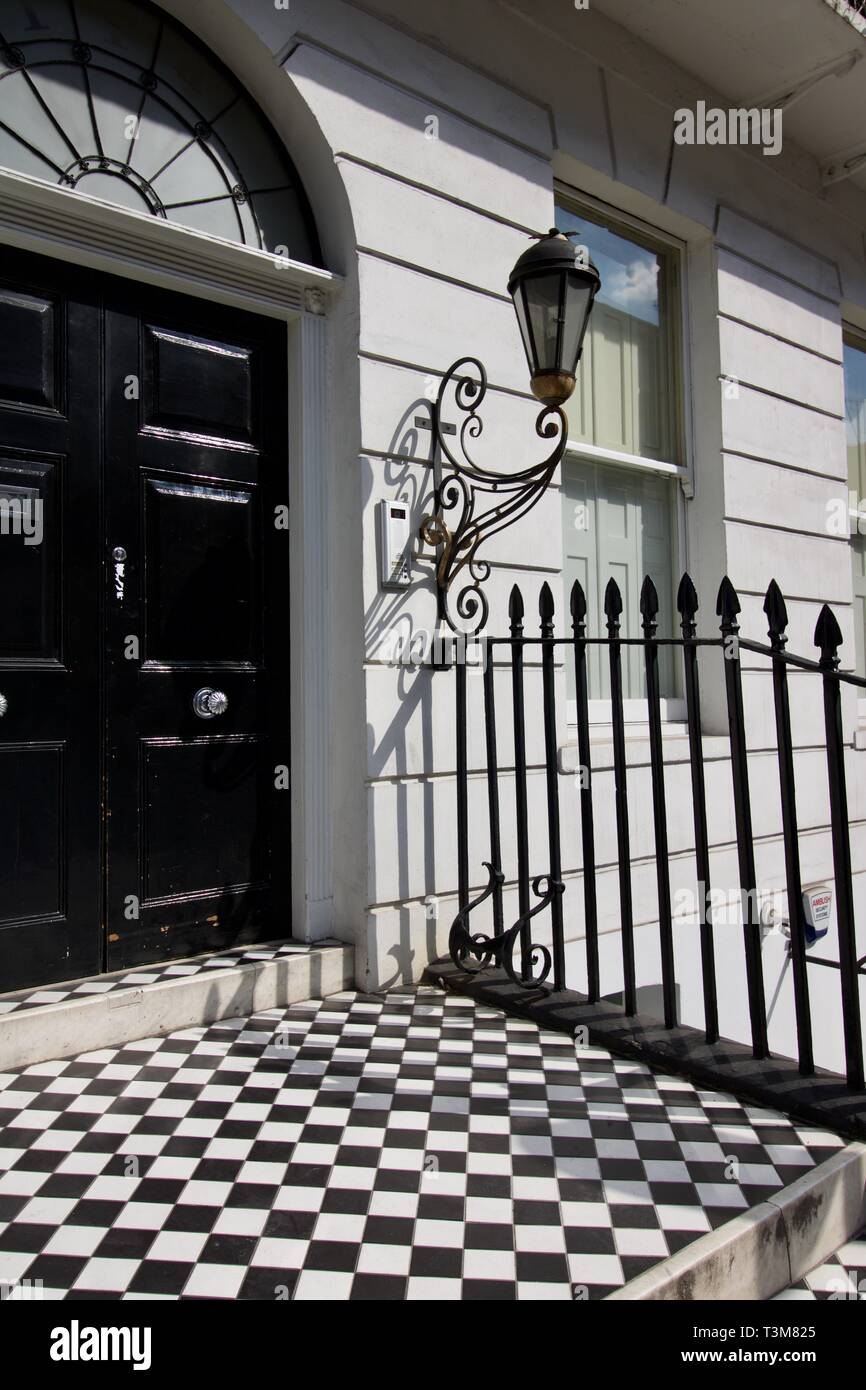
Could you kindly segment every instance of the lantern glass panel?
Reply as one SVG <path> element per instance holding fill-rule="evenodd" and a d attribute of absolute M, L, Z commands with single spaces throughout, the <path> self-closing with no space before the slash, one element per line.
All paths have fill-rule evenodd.
<path fill-rule="evenodd" d="M 529 312 L 529 319 L 534 347 L 535 367 L 537 371 L 554 371 L 559 369 L 560 307 L 562 275 L 558 273 L 535 275 L 526 280 L 525 289 Z"/>
<path fill-rule="evenodd" d="M 530 330 L 523 283 L 519 283 L 514 287 L 513 298 L 514 306 L 518 321 L 519 328 L 530 370 L 534 372 L 534 347 Z"/>
<path fill-rule="evenodd" d="M 569 273 L 566 294 L 561 362 L 562 370 L 574 375 L 588 321 L 591 295 L 591 285 L 583 275 Z"/>

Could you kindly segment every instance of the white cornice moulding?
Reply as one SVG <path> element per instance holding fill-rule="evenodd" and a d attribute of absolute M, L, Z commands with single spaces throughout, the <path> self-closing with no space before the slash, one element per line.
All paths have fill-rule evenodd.
<path fill-rule="evenodd" d="M 816 86 L 832 76 L 838 78 L 846 76 L 862 58 L 862 51 L 855 49 L 842 56 L 813 68 L 787 83 L 762 94 L 754 99 L 740 102 L 738 107 L 747 109 L 756 108 L 762 109 L 773 108 L 788 110 Z"/>
<path fill-rule="evenodd" d="M 177 288 L 201 288 L 223 295 L 236 295 L 273 312 L 327 312 L 329 300 L 342 287 L 342 276 L 187 229 L 148 214 L 120 208 L 76 191 L 58 188 L 28 176 L 0 169 L 0 237 L 6 243 L 117 273 L 135 275 L 165 283 L 166 276 L 179 281 Z"/>

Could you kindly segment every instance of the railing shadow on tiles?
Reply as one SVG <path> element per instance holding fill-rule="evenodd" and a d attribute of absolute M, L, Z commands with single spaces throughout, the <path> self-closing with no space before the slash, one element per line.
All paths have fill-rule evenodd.
<path fill-rule="evenodd" d="M 626 1053 L 857 1133 L 866 1133 L 866 1105 L 860 991 L 866 957 L 858 960 L 843 726 L 843 687 L 866 689 L 866 680 L 840 669 L 841 630 L 830 606 L 822 606 L 815 631 L 818 661 L 788 652 L 786 600 L 774 579 L 764 599 L 769 645 L 741 635 L 739 595 L 726 577 L 717 594 L 718 637 L 698 637 L 696 589 L 687 573 L 680 582 L 676 601 L 681 637 L 659 636 L 659 595 L 648 577 L 640 595 L 642 637 L 622 636 L 623 596 L 612 578 L 604 595 L 605 636 L 588 636 L 586 595 L 577 581 L 570 594 L 570 636 L 555 635 L 555 602 L 549 584 L 541 588 L 536 631 L 517 586 L 511 592 L 508 636 L 476 638 L 485 647 L 477 681 L 464 651 L 452 662 L 455 681 L 458 905 L 449 940 L 451 983 L 458 988 L 481 988 L 504 1007 L 576 1033 L 585 1021 L 593 1038 Z M 762 751 L 771 758 L 775 825 L 772 834 L 783 847 L 775 872 L 785 883 L 784 955 L 793 993 L 788 1059 L 771 1053 L 763 944 L 768 928 L 757 868 L 753 812 L 754 750 L 748 743 L 742 672 L 745 652 L 772 675 L 775 747 Z M 838 960 L 809 951 L 820 925 L 810 926 L 805 913 L 801 839 L 816 828 L 799 829 L 797 807 L 825 800 L 833 869 L 821 910 L 835 897 Z M 710 814 L 733 821 L 729 854 L 736 859 L 737 932 L 724 935 L 726 962 L 734 948 L 743 991 L 716 965 L 721 933 L 711 884 L 723 846 L 710 831 Z M 680 787 L 675 805 L 665 791 L 671 775 L 668 726 L 663 724 L 659 669 L 667 647 L 680 662 L 687 724 L 681 730 Z M 804 742 L 792 738 L 791 675 L 812 685 L 822 736 L 810 756 L 821 764 L 822 788 L 796 783 Z M 623 685 L 623 661 L 636 646 L 642 657 L 646 705 L 641 734 L 652 796 L 643 777 L 640 804 L 628 805 L 637 778 Z M 605 777 L 592 767 L 600 745 L 596 728 L 591 739 L 588 662 L 595 647 L 609 672 L 610 714 Z M 833 1021 L 841 1020 L 840 1076 L 815 1065 L 812 965 L 822 965 L 820 1027 L 827 1030 L 827 987 L 832 978 Z M 564 780 L 561 768 L 563 665 L 572 664 L 579 778 Z M 685 861 L 697 889 L 690 938 L 684 935 L 672 898 L 672 863 L 681 882 Z M 646 846 L 652 821 L 655 889 L 633 890 L 635 825 Z M 635 951 L 654 932 L 653 958 L 661 978 L 649 1010 Z M 715 713 L 724 734 L 706 740 L 698 669 L 717 683 Z M 742 1037 L 732 1042 L 719 1035 L 727 991 L 741 992 Z M 708 796 L 706 744 L 723 741 L 725 754 L 714 766 L 713 797 Z M 669 853 L 668 811 L 677 816 L 677 846 Z M 681 986 L 690 988 L 690 1018 L 680 1019 Z M 676 974 L 681 942 L 689 941 L 689 959 Z M 766 821 L 768 786 L 761 785 L 762 818 Z M 684 813 L 688 818 L 688 850 L 681 846 Z M 581 871 L 563 872 L 563 852 Z M 486 819 L 476 813 L 476 796 L 487 805 Z M 598 898 L 607 871 L 604 915 Z"/>

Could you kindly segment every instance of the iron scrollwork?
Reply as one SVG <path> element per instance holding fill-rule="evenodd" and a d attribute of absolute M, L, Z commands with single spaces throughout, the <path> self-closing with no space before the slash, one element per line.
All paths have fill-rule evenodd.
<path fill-rule="evenodd" d="M 469 446 L 482 435 L 484 424 L 480 414 L 488 389 L 487 372 L 479 359 L 469 356 L 457 360 L 443 377 L 431 412 L 434 444 L 434 510 L 420 525 L 422 541 L 437 549 L 436 576 L 440 617 L 455 634 L 470 637 L 479 634 L 486 625 L 490 607 L 483 586 L 490 574 L 490 564 L 478 557 L 483 543 L 527 514 L 543 496 L 564 454 L 568 435 L 566 418 L 560 405 L 546 405 L 540 410 L 535 427 L 538 438 L 557 441 L 549 457 L 515 472 L 501 473 L 483 467 L 473 460 Z M 449 445 L 443 411 L 453 385 L 455 404 L 464 417 L 456 432 L 461 456 Z M 478 497 L 486 493 L 499 500 L 479 511 Z"/>
<path fill-rule="evenodd" d="M 564 892 L 564 885 L 548 876 L 538 876 L 532 882 L 533 893 L 539 900 L 536 905 L 520 916 L 511 928 L 499 935 L 470 934 L 467 924 L 471 913 L 504 883 L 504 875 L 485 860 L 484 866 L 488 871 L 488 884 L 481 894 L 463 908 L 454 919 L 449 936 L 449 951 L 454 965 L 470 973 L 478 973 L 493 963 L 504 969 L 511 981 L 522 987 L 541 987 L 546 983 L 552 967 L 552 957 L 548 946 L 532 942 L 525 951 L 521 950 L 520 968 L 514 962 L 515 949 L 521 940 L 523 929 L 531 919 L 548 906 L 556 895 Z"/>

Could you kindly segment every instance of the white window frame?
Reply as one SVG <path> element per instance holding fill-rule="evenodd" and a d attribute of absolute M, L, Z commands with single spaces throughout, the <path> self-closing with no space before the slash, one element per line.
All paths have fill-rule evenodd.
<path fill-rule="evenodd" d="M 670 328 L 670 354 L 674 397 L 671 427 L 682 463 L 652 459 L 587 443 L 582 440 L 569 438 L 566 448 L 566 458 L 624 465 L 629 468 L 677 479 L 679 483 L 673 504 L 677 568 L 680 575 L 687 567 L 685 502 L 693 496 L 693 445 L 691 429 L 691 384 L 686 346 L 690 341 L 688 268 L 687 245 L 681 239 L 557 180 L 553 189 L 556 201 L 565 203 L 579 216 L 583 211 L 590 221 L 600 222 L 626 237 L 631 233 L 668 257 L 676 276 L 672 291 L 676 302 Z M 661 715 L 664 722 L 674 724 L 685 723 L 686 707 L 684 697 L 669 697 L 661 699 Z M 591 698 L 588 703 L 590 724 L 594 726 L 610 726 L 612 722 L 612 701 Z M 623 701 L 625 723 L 646 726 L 648 722 L 647 700 L 633 699 Z M 576 700 L 566 701 L 569 736 L 577 731 Z M 679 686 L 682 676 L 677 667 L 676 678 Z"/>
<path fill-rule="evenodd" d="M 866 328 L 861 327 L 843 318 L 842 324 L 843 344 L 849 345 L 866 354 Z M 849 523 L 859 527 L 866 519 L 866 513 L 850 505 L 850 494 L 848 511 Z M 857 697 L 857 721 L 859 726 L 866 727 L 866 697 Z M 846 446 L 846 479 L 848 475 L 847 446 Z"/>

